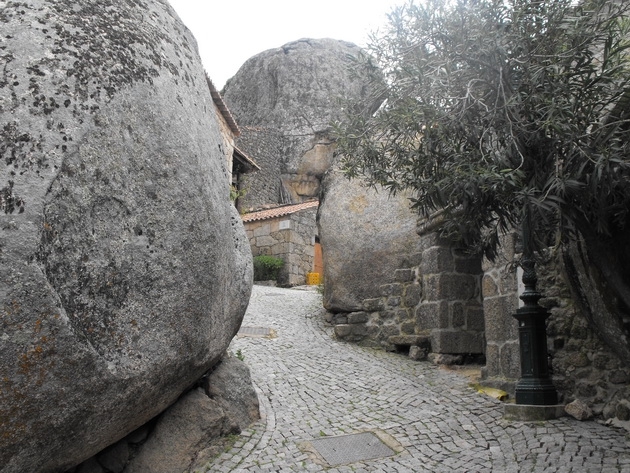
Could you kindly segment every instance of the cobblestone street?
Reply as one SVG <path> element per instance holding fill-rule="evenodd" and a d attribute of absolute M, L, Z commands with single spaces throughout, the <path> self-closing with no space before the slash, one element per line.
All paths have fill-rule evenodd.
<path fill-rule="evenodd" d="M 207 472 L 398 472 L 630 472 L 630 445 L 626 431 L 590 422 L 580 422 L 567 417 L 543 423 L 517 423 L 502 420 L 503 408 L 501 403 L 470 388 L 468 379 L 460 373 L 440 368 L 428 362 L 413 361 L 404 356 L 336 341 L 323 319 L 320 297 L 315 291 L 255 286 L 243 326 L 273 329 L 274 337 L 240 336 L 232 342 L 231 350 L 242 354 L 249 367 L 260 399 L 262 419 L 242 434 L 231 449 L 216 459 Z M 392 449 L 389 456 L 340 464 L 328 463 L 314 446 L 320 439 L 343 440 L 345 435 L 372 431 Z"/>

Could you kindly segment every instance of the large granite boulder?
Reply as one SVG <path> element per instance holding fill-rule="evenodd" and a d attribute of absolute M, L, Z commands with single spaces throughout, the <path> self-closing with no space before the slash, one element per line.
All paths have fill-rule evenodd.
<path fill-rule="evenodd" d="M 349 67 L 361 51 L 355 44 L 329 39 L 302 39 L 261 53 L 249 59 L 227 83 L 223 92 L 224 98 L 241 127 L 240 147 L 256 158 L 261 169 L 250 182 L 244 206 L 256 206 L 261 204 L 298 202 L 318 196 L 321 178 L 333 162 L 334 144 L 330 131 L 330 123 L 341 118 L 342 108 L 340 100 L 351 100 L 355 103 L 365 103 L 368 108 L 377 102 L 365 80 L 351 73 Z"/>
<path fill-rule="evenodd" d="M 251 255 L 241 222 L 230 203 L 219 127 L 194 40 L 165 0 L 31 1 L 1 3 L 0 20 L 2 31 L 0 82 L 0 467 L 1 473 L 60 472 L 104 449 L 165 409 L 217 362 L 240 325 L 252 285 Z"/>
<path fill-rule="evenodd" d="M 348 180 L 344 174 L 336 169 L 326 173 L 322 186 L 322 196 L 318 213 L 318 225 L 324 263 L 324 285 L 323 304 L 326 309 L 333 312 L 351 312 L 364 310 L 363 300 L 381 297 L 380 286 L 395 283 L 395 270 L 402 268 L 409 268 L 417 264 L 421 249 L 420 238 L 416 232 L 417 215 L 410 209 L 408 197 L 404 192 L 392 197 L 387 190 L 370 188 L 360 179 Z"/>

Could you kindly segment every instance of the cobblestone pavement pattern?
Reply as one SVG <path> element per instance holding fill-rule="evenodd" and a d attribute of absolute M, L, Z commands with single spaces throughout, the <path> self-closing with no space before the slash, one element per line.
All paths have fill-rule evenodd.
<path fill-rule="evenodd" d="M 567 417 L 542 423 L 519 423 L 503 421 L 501 403 L 470 388 L 468 379 L 458 373 L 396 354 L 336 341 L 329 326 L 323 320 L 320 296 L 314 291 L 255 286 L 243 326 L 272 328 L 276 333 L 276 338 L 239 337 L 230 345 L 233 352 L 240 350 L 250 368 L 261 404 L 262 419 L 243 433 L 232 447 L 200 471 L 215 472 L 377 472 L 381 473 L 432 472 L 630 472 L 630 443 L 624 430 L 615 429 L 592 421 L 580 422 Z M 380 431 L 390 436 L 402 446 L 402 451 L 393 456 L 331 467 L 304 449 L 305 442 L 325 436 L 336 436 L 366 431 Z"/>

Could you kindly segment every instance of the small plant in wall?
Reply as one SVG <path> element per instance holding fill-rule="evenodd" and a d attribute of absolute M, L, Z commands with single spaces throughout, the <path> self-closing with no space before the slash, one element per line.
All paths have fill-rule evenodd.
<path fill-rule="evenodd" d="M 231 184 L 230 189 L 230 199 L 233 203 L 234 202 L 238 199 L 245 196 L 247 193 L 247 189 L 240 189 L 236 186 Z"/>
<path fill-rule="evenodd" d="M 254 262 L 254 281 L 263 281 L 272 280 L 277 281 L 280 269 L 284 266 L 284 262 L 282 259 L 267 255 L 261 255 L 253 258 Z"/>

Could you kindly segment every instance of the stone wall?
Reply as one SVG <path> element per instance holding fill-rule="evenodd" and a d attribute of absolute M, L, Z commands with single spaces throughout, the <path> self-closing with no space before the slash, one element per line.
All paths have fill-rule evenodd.
<path fill-rule="evenodd" d="M 278 284 L 284 286 L 302 285 L 306 283 L 306 274 L 313 270 L 314 250 L 314 241 L 317 231 L 315 220 L 316 209 L 312 208 L 281 217 L 249 222 L 245 222 L 245 228 L 251 247 L 253 256 L 264 255 L 270 255 L 282 259 L 285 263 L 279 275 Z"/>
<path fill-rule="evenodd" d="M 223 154 L 226 164 L 225 173 L 226 171 L 226 181 L 229 185 L 231 182 L 231 176 L 233 169 L 234 139 L 234 132 L 217 106 L 215 105 L 216 118 L 220 128 L 222 139 L 222 144 L 219 145 L 219 151 Z"/>
<path fill-rule="evenodd" d="M 360 341 L 366 339 L 390 349 L 403 345 L 409 346 L 416 345 L 419 338 L 416 330 L 415 315 L 415 308 L 420 301 L 422 294 L 422 288 L 416 267 L 396 270 L 394 276 L 394 283 L 384 284 L 379 287 L 380 297 L 363 300 L 363 311 L 351 312 L 327 313 L 328 321 L 334 324 L 336 336 L 347 341 Z"/>
<path fill-rule="evenodd" d="M 482 376 L 486 383 L 513 393 L 515 380 L 520 377 L 520 358 L 517 321 L 512 315 L 519 306 L 517 274 L 513 267 L 515 256 L 516 235 L 511 234 L 503 237 L 501 243 L 503 251 L 497 256 L 497 260 L 493 263 L 484 258 L 483 265 L 482 297 L 485 316 L 486 358 L 486 365 L 482 372 Z"/>
<path fill-rule="evenodd" d="M 551 314 L 547 325 L 548 345 L 554 382 L 565 403 L 578 399 L 587 403 L 596 415 L 601 415 L 606 419 L 616 416 L 622 420 L 630 420 L 630 368 L 626 365 L 601 341 L 590 327 L 586 319 L 573 303 L 570 291 L 564 280 L 562 266 L 557 253 L 550 253 L 546 258 L 545 265 L 539 265 L 538 274 L 539 278 L 538 287 L 544 296 L 540 303 L 549 309 Z"/>
<path fill-rule="evenodd" d="M 623 420 L 630 420 L 630 370 L 596 335 L 585 318 L 574 305 L 570 291 L 564 280 L 562 267 L 558 254 L 550 251 L 537 266 L 538 280 L 537 288 L 543 295 L 540 304 L 551 312 L 547 324 L 547 344 L 553 380 L 563 404 L 579 399 L 588 404 L 596 415 L 601 415 L 605 418 L 617 417 Z M 513 394 L 516 381 L 520 378 L 520 353 L 517 322 L 512 315 L 520 305 L 518 300 L 520 272 L 516 270 L 513 263 L 519 257 L 516 237 L 512 234 L 502 238 L 503 254 L 493 263 L 484 260 L 483 298 L 486 326 L 486 365 L 482 371 L 483 384 L 501 388 Z"/>
<path fill-rule="evenodd" d="M 450 354 L 482 354 L 484 350 L 484 326 L 483 311 L 480 298 L 480 283 L 481 263 L 479 257 L 471 257 L 453 248 L 446 242 L 441 240 L 432 232 L 421 237 L 421 253 L 409 255 L 410 267 L 395 270 L 393 283 L 379 286 L 380 297 L 363 300 L 363 311 L 347 313 L 328 314 L 328 320 L 335 324 L 335 333 L 340 338 L 352 341 L 369 340 L 389 349 L 400 349 L 411 346 L 430 346 L 431 353 Z"/>
<path fill-rule="evenodd" d="M 439 238 L 436 233 L 429 233 L 422 236 L 423 244 L 422 258 L 419 270 L 424 288 L 424 296 L 416 312 L 418 330 L 430 330 L 432 352 L 454 354 L 480 354 L 484 352 L 484 317 L 480 292 L 481 257 L 471 256 L 453 246 L 448 242 Z"/>
<path fill-rule="evenodd" d="M 286 138 L 277 130 L 263 127 L 241 126 L 241 134 L 238 140 L 238 146 L 250 156 L 255 157 L 256 161 L 260 168 L 254 176 L 245 176 L 242 189 L 246 194 L 239 199 L 242 209 L 255 209 L 265 204 L 282 202 L 281 195 L 281 176 L 283 168 L 282 162 L 277 157 L 282 156 L 287 150 Z"/>

